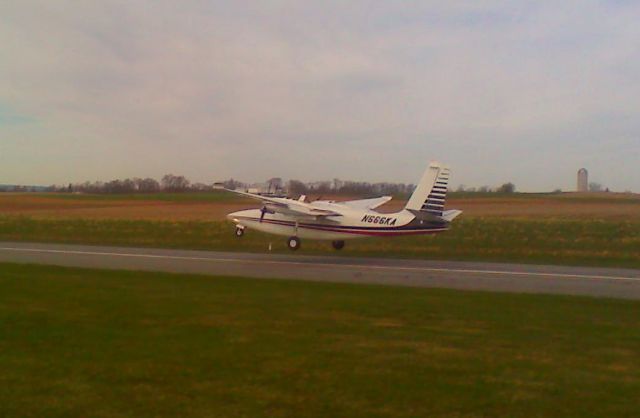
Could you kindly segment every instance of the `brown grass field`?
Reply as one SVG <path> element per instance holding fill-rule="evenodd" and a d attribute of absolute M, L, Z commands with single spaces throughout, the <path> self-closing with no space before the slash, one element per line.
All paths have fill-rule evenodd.
<path fill-rule="evenodd" d="M 23 216 L 35 219 L 146 220 L 191 221 L 222 221 L 227 213 L 238 210 L 259 207 L 258 202 L 232 197 L 208 201 L 201 199 L 191 199 L 187 196 L 179 199 L 163 199 L 152 196 L 148 198 L 108 196 L 87 196 L 2 193 L 0 197 L 0 216 Z M 464 218 L 545 219 L 572 219 L 640 221 L 640 195 L 611 193 L 591 194 L 563 193 L 565 194 L 517 194 L 512 196 L 496 195 L 468 195 L 459 196 L 455 194 L 447 200 L 447 207 L 464 210 Z M 378 210 L 382 212 L 393 212 L 404 206 L 403 199 L 395 199 Z M 337 197 L 336 200 L 345 200 L 345 197 Z"/>
<path fill-rule="evenodd" d="M 11 196 L 0 196 L 0 215 L 19 216 L 25 216 L 36 219 L 89 219 L 93 220 L 110 219 L 187 221 L 191 220 L 204 221 L 223 220 L 226 213 L 252 207 L 252 201 L 238 202 L 213 202 L 209 203 L 185 201 L 181 202 L 175 202 L 155 200 L 137 200 L 133 199 L 88 201 L 78 200 L 61 201 L 43 196 L 13 195 Z"/>

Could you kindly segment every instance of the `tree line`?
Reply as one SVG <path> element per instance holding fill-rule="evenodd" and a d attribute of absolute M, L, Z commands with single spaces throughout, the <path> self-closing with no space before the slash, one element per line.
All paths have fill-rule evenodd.
<path fill-rule="evenodd" d="M 477 188 L 475 187 L 467 187 L 464 185 L 459 185 L 455 192 L 476 193 L 505 193 L 509 194 L 511 193 L 515 193 L 516 189 L 515 184 L 509 182 L 501 185 L 501 186 L 494 188 L 489 187 L 491 186 L 482 186 Z"/>
<path fill-rule="evenodd" d="M 232 178 L 221 182 L 206 184 L 197 182 L 193 183 L 183 175 L 166 174 L 159 181 L 153 178 L 135 178 L 117 179 L 104 182 L 100 181 L 79 183 L 72 183 L 65 186 L 52 186 L 37 191 L 97 194 L 159 193 L 164 192 L 176 193 L 191 192 L 204 192 L 222 188 L 231 189 L 249 189 L 251 185 Z M 309 194 L 324 195 L 348 195 L 369 196 L 380 195 L 407 196 L 411 194 L 416 186 L 412 184 L 383 182 L 376 183 L 334 180 L 307 183 L 293 179 L 285 183 L 279 178 L 269 180 L 259 191 L 295 195 Z M 517 190 L 515 185 L 510 182 L 495 188 L 484 186 L 478 188 L 461 185 L 454 191 L 458 192 L 481 192 L 513 193 Z M 17 187 L 0 191 L 33 191 Z"/>
<path fill-rule="evenodd" d="M 99 194 L 116 194 L 139 193 L 176 192 L 201 191 L 209 191 L 214 189 L 213 185 L 198 183 L 191 183 L 185 176 L 179 175 L 167 174 L 159 181 L 152 178 L 136 178 L 118 179 L 105 182 L 100 181 L 71 184 L 64 186 L 51 186 L 48 191 L 57 192 L 73 192 Z"/>
<path fill-rule="evenodd" d="M 205 192 L 221 188 L 232 189 L 249 189 L 252 185 L 232 178 L 221 182 L 209 184 L 199 183 L 191 183 L 185 176 L 179 175 L 167 174 L 159 181 L 152 178 L 134 178 L 118 179 L 105 182 L 100 181 L 79 183 L 73 183 L 63 186 L 57 185 L 48 187 L 45 191 L 64 193 L 111 194 L 151 193 L 169 192 L 173 193 L 192 192 Z M 271 184 L 272 179 L 266 183 L 263 192 L 267 191 L 279 193 L 287 193 L 291 195 L 312 194 L 379 195 L 399 195 L 410 194 L 416 187 L 412 184 L 380 182 L 376 183 L 335 180 L 331 181 L 307 183 L 297 180 L 291 180 L 286 183 L 280 182 L 276 185 Z"/>
<path fill-rule="evenodd" d="M 382 182 L 378 183 L 360 182 L 351 181 L 317 182 L 308 184 L 297 180 L 290 180 L 288 183 L 288 192 L 293 195 L 312 194 L 326 194 L 359 195 L 403 195 L 410 194 L 415 189 L 415 185 L 411 184 Z"/>

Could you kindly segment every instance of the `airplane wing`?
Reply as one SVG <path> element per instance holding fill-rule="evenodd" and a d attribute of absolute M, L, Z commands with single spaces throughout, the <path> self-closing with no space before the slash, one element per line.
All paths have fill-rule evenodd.
<path fill-rule="evenodd" d="M 355 209 L 372 210 L 378 207 L 391 200 L 392 200 L 392 196 L 382 196 L 382 197 L 367 199 L 356 200 L 340 202 L 342 204 Z"/>
<path fill-rule="evenodd" d="M 285 214 L 290 216 L 309 217 L 309 216 L 316 217 L 341 216 L 343 215 L 334 211 L 316 208 L 309 204 L 298 200 L 283 198 L 274 198 L 250 193 L 227 189 L 225 190 L 251 198 L 262 201 L 265 207 L 269 211 Z"/>

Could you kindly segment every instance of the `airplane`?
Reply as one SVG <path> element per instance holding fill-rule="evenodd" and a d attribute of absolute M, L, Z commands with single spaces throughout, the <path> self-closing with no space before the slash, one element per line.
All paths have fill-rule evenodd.
<path fill-rule="evenodd" d="M 455 209 L 444 210 L 445 200 L 450 173 L 449 168 L 437 162 L 431 162 L 427 168 L 413 193 L 403 209 L 395 213 L 378 213 L 375 209 L 391 200 L 391 195 L 368 199 L 346 201 L 318 200 L 306 203 L 306 196 L 302 195 L 297 199 L 278 197 L 270 197 L 228 189 L 228 191 L 262 201 L 262 208 L 238 211 L 228 214 L 227 218 L 236 223 L 235 236 L 243 237 L 247 228 L 278 235 L 287 236 L 287 245 L 290 250 L 298 250 L 301 246 L 301 239 L 331 240 L 334 249 L 341 250 L 345 245 L 345 240 L 350 239 L 375 236 L 385 237 L 440 233 L 448 230 L 450 223 L 463 212 Z"/>

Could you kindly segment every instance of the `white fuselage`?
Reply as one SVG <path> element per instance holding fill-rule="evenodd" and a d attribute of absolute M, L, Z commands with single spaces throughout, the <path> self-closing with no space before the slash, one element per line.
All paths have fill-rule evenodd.
<path fill-rule="evenodd" d="M 301 238 L 324 240 L 342 240 L 374 236 L 390 236 L 424 234 L 441 232 L 448 229 L 448 224 L 444 222 L 418 220 L 414 214 L 407 210 L 387 214 L 369 210 L 354 209 L 338 202 L 316 201 L 311 204 L 314 208 L 335 211 L 341 215 L 322 217 L 310 216 L 306 217 L 292 216 L 281 213 L 264 213 L 259 209 L 250 209 L 232 213 L 226 216 L 239 226 L 277 235 L 290 236 L 297 236 Z"/>

